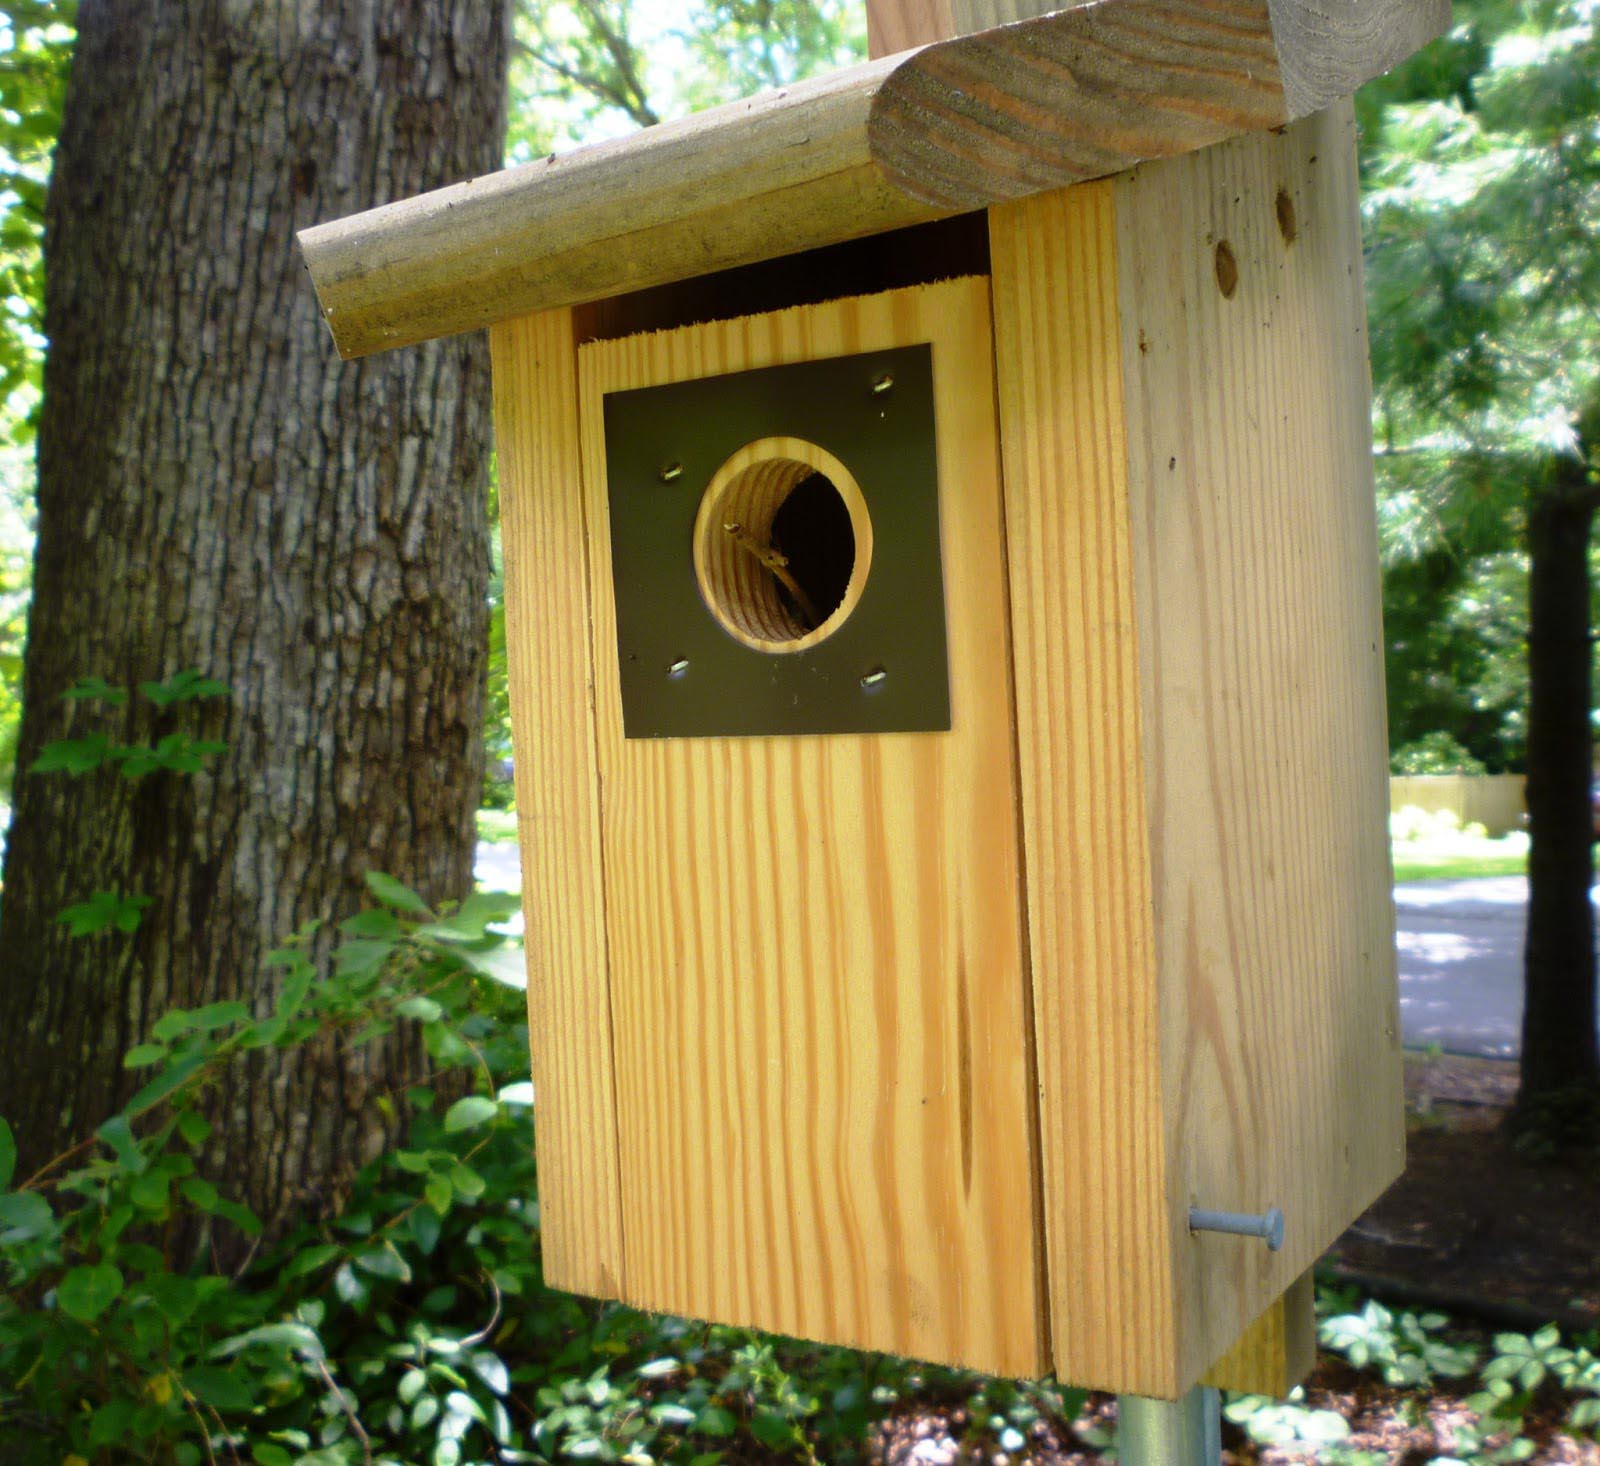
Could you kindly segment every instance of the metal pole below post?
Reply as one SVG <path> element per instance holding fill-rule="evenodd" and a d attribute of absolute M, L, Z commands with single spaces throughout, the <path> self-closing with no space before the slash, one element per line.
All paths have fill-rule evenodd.
<path fill-rule="evenodd" d="M 1122 1466 L 1220 1466 L 1220 1397 L 1217 1390 L 1199 1385 L 1175 1402 L 1128 1395 L 1118 1396 L 1118 1455 Z"/>

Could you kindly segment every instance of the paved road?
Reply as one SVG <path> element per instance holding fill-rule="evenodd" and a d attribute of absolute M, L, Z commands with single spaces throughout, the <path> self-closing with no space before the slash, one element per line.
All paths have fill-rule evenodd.
<path fill-rule="evenodd" d="M 1452 1052 L 1511 1058 L 1519 1055 L 1522 1006 L 1522 964 L 1527 886 L 1524 876 L 1425 881 L 1395 887 L 1403 1036 L 1409 1045 L 1438 1044 Z"/>
<path fill-rule="evenodd" d="M 1436 1044 L 1451 1052 L 1513 1058 L 1519 1053 L 1522 1000 L 1522 954 L 1527 880 L 1516 876 L 1466 880 L 1436 880 L 1402 884 L 1395 888 L 1403 1038 L 1409 1046 Z M 514 844 L 480 845 L 477 877 L 486 886 L 515 892 L 520 890 L 519 855 Z"/>

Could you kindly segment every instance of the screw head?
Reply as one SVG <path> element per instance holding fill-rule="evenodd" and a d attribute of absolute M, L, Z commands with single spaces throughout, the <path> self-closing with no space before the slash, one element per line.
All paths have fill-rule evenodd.
<path fill-rule="evenodd" d="M 894 378 L 891 373 L 883 372 L 876 376 L 871 383 L 871 393 L 876 396 L 882 396 L 892 391 L 894 384 Z"/>
<path fill-rule="evenodd" d="M 669 483 L 680 477 L 684 471 L 682 462 L 672 461 L 661 466 L 658 471 L 658 479 L 664 483 Z"/>
<path fill-rule="evenodd" d="M 864 688 L 872 688 L 881 684 L 887 679 L 888 673 L 883 667 L 877 666 L 864 673 L 860 679 L 860 685 Z"/>
<path fill-rule="evenodd" d="M 690 665 L 689 659 L 680 657 L 669 664 L 667 671 L 668 677 L 679 678 L 686 673 Z"/>

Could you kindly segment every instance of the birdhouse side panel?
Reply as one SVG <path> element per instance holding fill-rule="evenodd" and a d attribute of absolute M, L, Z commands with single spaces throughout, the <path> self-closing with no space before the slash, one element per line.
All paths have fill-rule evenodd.
<path fill-rule="evenodd" d="M 948 643 L 950 731 L 790 736 L 625 737 L 614 600 L 604 572 L 591 581 L 607 924 L 615 1034 L 627 1298 L 643 1306 L 1023 1376 L 1047 1368 L 1030 1100 L 1031 1080 L 987 282 L 969 279 L 581 347 L 584 488 L 596 566 L 609 566 L 604 402 L 608 393 L 931 342 L 937 445 L 939 541 Z M 840 694 L 857 698 L 896 667 L 892 656 L 850 678 Z M 689 533 L 661 548 L 693 576 Z M 877 486 L 867 476 L 858 487 L 870 515 Z M 729 583 L 747 584 L 749 567 L 734 561 Z M 696 667 L 672 664 L 659 674 L 693 677 Z"/>
<path fill-rule="evenodd" d="M 1213 1232 L 1184 1236 L 1177 1255 L 1177 1304 L 1184 1377 L 1203 1371 L 1401 1172 L 1404 1150 L 1400 1044 L 1387 829 L 1386 744 L 1379 572 L 1371 457 L 1370 397 L 1353 117 L 1348 102 L 1293 126 L 1141 169 L 1115 182 L 1153 900 L 1161 1003 L 1164 1098 L 1174 1204 L 1256 1214 L 1281 1207 L 1287 1228 L 1280 1252 Z"/>
<path fill-rule="evenodd" d="M 1075 1385 L 1156 1396 L 1181 1392 L 1173 1258 L 1182 1237 L 1169 1189 L 1142 740 L 1132 526 L 1129 512 L 1113 185 L 1098 181 L 990 210 L 996 353 L 1003 452 L 1030 942 L 1039 1062 L 1041 1146 L 1054 1362 L 1058 1377 Z"/>
<path fill-rule="evenodd" d="M 501 323 L 491 333 L 505 579 L 507 649 L 526 933 L 529 1021 L 537 1112 L 543 1270 L 550 1285 L 608 1298 L 624 1289 L 615 1102 L 600 854 L 599 800 L 589 619 L 590 574 L 580 479 L 576 361 L 571 311 L 559 310 Z"/>

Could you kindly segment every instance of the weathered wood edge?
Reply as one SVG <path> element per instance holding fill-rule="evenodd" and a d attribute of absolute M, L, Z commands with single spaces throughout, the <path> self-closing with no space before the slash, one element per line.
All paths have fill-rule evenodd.
<path fill-rule="evenodd" d="M 1243 133 L 1279 126 L 1325 104 L 1409 54 L 1448 23 L 1446 0 L 1092 0 L 1074 8 L 935 43 L 586 149 L 484 177 L 301 231 L 300 244 L 337 347 L 346 358 L 468 330 L 531 311 L 575 304 L 876 233 L 1118 172 L 1145 160 L 1192 151 Z"/>

